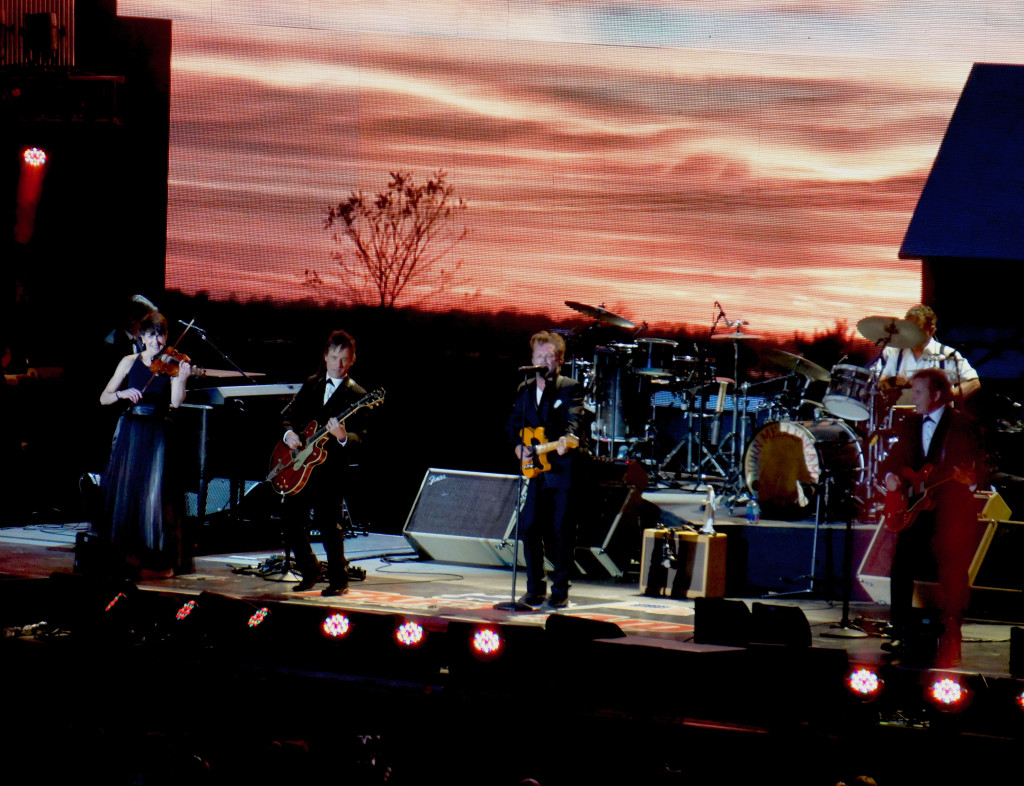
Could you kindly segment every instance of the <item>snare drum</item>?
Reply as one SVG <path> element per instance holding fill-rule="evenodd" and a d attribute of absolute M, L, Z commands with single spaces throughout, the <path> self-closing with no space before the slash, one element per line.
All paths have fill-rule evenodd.
<path fill-rule="evenodd" d="M 762 511 L 769 517 L 787 519 L 806 515 L 812 497 L 826 470 L 835 482 L 829 497 L 829 509 L 824 513 L 837 513 L 854 484 L 858 482 L 865 466 L 862 448 L 858 437 L 847 423 L 836 420 L 815 421 L 782 421 L 769 423 L 755 434 L 744 455 L 744 478 L 750 491 L 757 494 Z"/>
<path fill-rule="evenodd" d="M 853 421 L 862 421 L 870 418 L 870 405 L 875 376 L 871 370 L 853 365 L 837 364 L 831 370 L 831 379 L 822 403 L 834 416 Z"/>
<path fill-rule="evenodd" d="M 662 378 L 669 378 L 674 376 L 673 366 L 674 368 L 673 351 L 678 345 L 676 341 L 654 338 L 636 339 L 636 348 L 633 361 L 633 372 L 639 375 Z"/>

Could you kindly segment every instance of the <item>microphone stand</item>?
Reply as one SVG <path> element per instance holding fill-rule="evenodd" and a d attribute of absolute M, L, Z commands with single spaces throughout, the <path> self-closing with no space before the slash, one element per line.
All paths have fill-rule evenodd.
<path fill-rule="evenodd" d="M 519 532 L 521 512 L 523 506 L 527 480 L 520 468 L 517 486 L 516 505 L 514 513 L 512 575 L 510 600 L 506 602 L 500 602 L 493 605 L 494 610 L 514 612 L 520 612 L 537 611 L 533 607 L 518 601 L 516 597 L 516 589 L 518 576 Z M 531 366 L 522 368 L 523 377 L 523 399 L 520 438 L 524 435 L 526 427 L 526 413 L 529 391 L 528 383 L 530 374 L 536 374 L 535 367 Z M 528 448 L 523 442 L 523 451 Z"/>
<path fill-rule="evenodd" d="M 227 363 L 235 369 L 244 378 L 251 384 L 259 384 L 257 380 L 250 376 L 213 342 L 209 338 L 205 330 L 192 324 L 192 329 L 196 332 L 202 341 L 206 344 Z M 189 324 L 181 321 L 177 320 L 182 324 Z"/>

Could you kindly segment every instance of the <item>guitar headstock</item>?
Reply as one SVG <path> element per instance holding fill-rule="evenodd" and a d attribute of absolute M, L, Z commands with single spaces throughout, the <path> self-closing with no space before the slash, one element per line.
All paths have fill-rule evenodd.
<path fill-rule="evenodd" d="M 369 408 L 377 406 L 384 401 L 385 395 L 385 390 L 382 388 L 377 388 L 369 393 L 361 399 L 361 404 Z"/>

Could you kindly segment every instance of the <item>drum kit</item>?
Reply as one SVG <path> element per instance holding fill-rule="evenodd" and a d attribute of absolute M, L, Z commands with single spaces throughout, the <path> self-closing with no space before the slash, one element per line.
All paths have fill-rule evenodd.
<path fill-rule="evenodd" d="M 720 483 L 720 496 L 729 507 L 756 494 L 764 515 L 779 518 L 801 518 L 815 510 L 809 507 L 820 495 L 826 513 L 837 520 L 858 504 L 866 515 L 872 505 L 880 507 L 882 491 L 874 481 L 877 466 L 891 447 L 893 418 L 901 416 L 879 388 L 878 370 L 840 362 L 828 370 L 797 354 L 769 348 L 759 356 L 788 373 L 739 385 L 739 346 L 763 337 L 744 331 L 745 322 L 726 322 L 729 330 L 716 333 L 713 326 L 709 340 L 733 346 L 734 377 L 717 376 L 715 364 L 694 344 L 695 355 L 680 354 L 678 341 L 638 336 L 646 328 L 600 307 L 566 300 L 566 306 L 595 320 L 584 332 L 564 331 L 569 349 L 565 373 L 584 383 L 588 432 L 595 455 L 612 459 L 634 459 L 645 463 L 654 481 L 672 483 L 689 477 L 698 485 Z M 860 334 L 880 348 L 919 347 L 927 338 L 919 327 L 905 319 L 871 316 L 856 323 Z M 635 331 L 628 341 L 588 342 L 587 331 L 604 326 Z M 675 415 L 670 440 L 657 433 L 667 410 Z M 808 398 L 808 388 L 816 382 L 827 386 L 820 402 Z"/>

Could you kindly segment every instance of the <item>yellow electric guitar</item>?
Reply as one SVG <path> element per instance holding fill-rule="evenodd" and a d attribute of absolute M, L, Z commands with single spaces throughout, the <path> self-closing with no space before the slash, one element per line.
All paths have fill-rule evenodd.
<path fill-rule="evenodd" d="M 520 433 L 523 440 L 523 444 L 529 448 L 529 452 L 524 452 L 521 466 L 523 475 L 528 478 L 532 478 L 552 468 L 546 454 L 558 448 L 558 440 L 547 442 L 543 427 L 525 427 Z M 574 449 L 579 447 L 579 439 L 573 435 L 567 435 L 568 447 Z"/>

